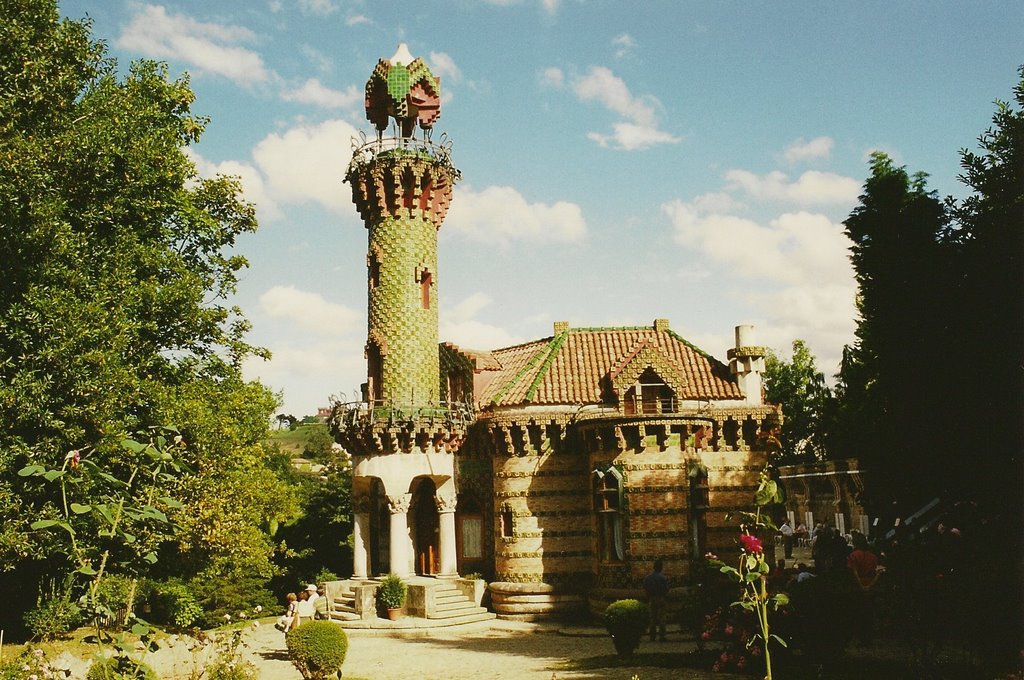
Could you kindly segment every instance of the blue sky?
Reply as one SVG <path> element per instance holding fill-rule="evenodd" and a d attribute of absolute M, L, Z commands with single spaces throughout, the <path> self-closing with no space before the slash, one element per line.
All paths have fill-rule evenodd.
<path fill-rule="evenodd" d="M 302 416 L 340 395 L 351 398 L 365 377 L 366 235 L 342 178 L 356 133 L 372 131 L 362 109 L 362 89 L 379 57 L 390 57 L 402 41 L 442 78 L 442 114 L 433 136 L 446 132 L 454 141 L 453 160 L 464 174 L 440 238 L 439 289 L 442 339 L 487 350 L 550 335 L 553 321 L 566 319 L 574 326 L 643 325 L 664 317 L 687 339 L 723 359 L 736 324 L 753 323 L 760 341 L 786 355 L 793 338 L 806 339 L 825 374 L 832 374 L 855 326 L 854 285 L 841 224 L 857 201 L 871 150 L 882 149 L 913 171 L 924 170 L 938 193 L 960 196 L 958 149 L 971 146 L 989 123 L 996 98 L 1008 100 L 1024 53 L 1024 2 L 699 3 L 659 1 L 629 3 L 576 0 L 477 0 L 364 2 L 348 0 L 62 1 L 64 15 L 93 18 L 95 32 L 124 65 L 137 56 L 165 60 L 175 75 L 188 71 L 197 99 L 194 110 L 212 120 L 192 154 L 201 174 L 239 174 L 260 218 L 261 230 L 238 244 L 250 261 L 236 299 L 255 326 L 250 339 L 273 350 L 273 361 L 250 361 L 245 371 L 283 393 L 282 411 Z"/>

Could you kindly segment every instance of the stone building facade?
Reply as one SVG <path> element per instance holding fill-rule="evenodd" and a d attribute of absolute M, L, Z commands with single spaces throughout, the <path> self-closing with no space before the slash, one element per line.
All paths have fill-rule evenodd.
<path fill-rule="evenodd" d="M 750 326 L 740 326 L 726 364 L 691 345 L 660 318 L 647 327 L 575 328 L 557 321 L 550 337 L 486 352 L 437 343 L 437 236 L 460 173 L 451 162 L 449 146 L 432 144 L 429 133 L 440 112 L 440 81 L 402 46 L 390 60 L 381 59 L 366 87 L 367 116 L 379 134 L 356 150 L 345 178 L 368 231 L 367 275 L 368 297 L 367 380 L 360 403 L 335 405 L 331 418 L 332 432 L 353 458 L 354 580 L 389 572 L 446 578 L 477 571 L 490 579 L 494 606 L 500 615 L 532 618 L 591 606 L 636 593 L 658 557 L 675 584 L 684 584 L 691 563 L 708 552 L 735 552 L 736 528 L 725 519 L 728 512 L 749 507 L 766 455 L 761 443 L 781 419 L 777 407 L 762 402 L 763 349 L 754 343 Z M 401 132 L 394 140 L 382 137 L 390 119 Z"/>

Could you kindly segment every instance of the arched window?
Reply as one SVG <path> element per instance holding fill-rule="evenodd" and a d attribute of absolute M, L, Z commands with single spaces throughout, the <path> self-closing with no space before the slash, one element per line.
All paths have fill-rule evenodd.
<path fill-rule="evenodd" d="M 623 487 L 621 474 L 616 468 L 612 467 L 605 471 L 594 470 L 592 476 L 594 511 L 597 516 L 598 555 L 601 562 L 615 562 L 624 560 L 624 541 L 621 511 Z"/>

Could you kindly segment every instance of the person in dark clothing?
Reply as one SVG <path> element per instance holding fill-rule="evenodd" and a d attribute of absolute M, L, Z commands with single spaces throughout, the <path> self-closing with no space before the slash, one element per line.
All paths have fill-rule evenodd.
<path fill-rule="evenodd" d="M 669 586 L 668 578 L 662 573 L 663 563 L 661 559 L 655 559 L 653 570 L 643 581 L 643 586 L 650 607 L 651 619 L 649 633 L 651 642 L 655 640 L 656 627 L 661 641 L 666 641 L 665 609 Z"/>

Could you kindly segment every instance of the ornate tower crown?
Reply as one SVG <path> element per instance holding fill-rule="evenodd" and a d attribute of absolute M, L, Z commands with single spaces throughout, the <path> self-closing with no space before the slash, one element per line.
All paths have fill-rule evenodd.
<path fill-rule="evenodd" d="M 413 58 L 406 44 L 402 43 L 390 59 L 380 59 L 365 87 L 365 107 L 367 119 L 376 127 L 379 139 L 388 126 L 390 119 L 395 119 L 402 138 L 412 137 L 417 122 L 429 138 L 429 131 L 440 115 L 440 78 L 432 74 L 428 66 L 419 58 Z"/>

